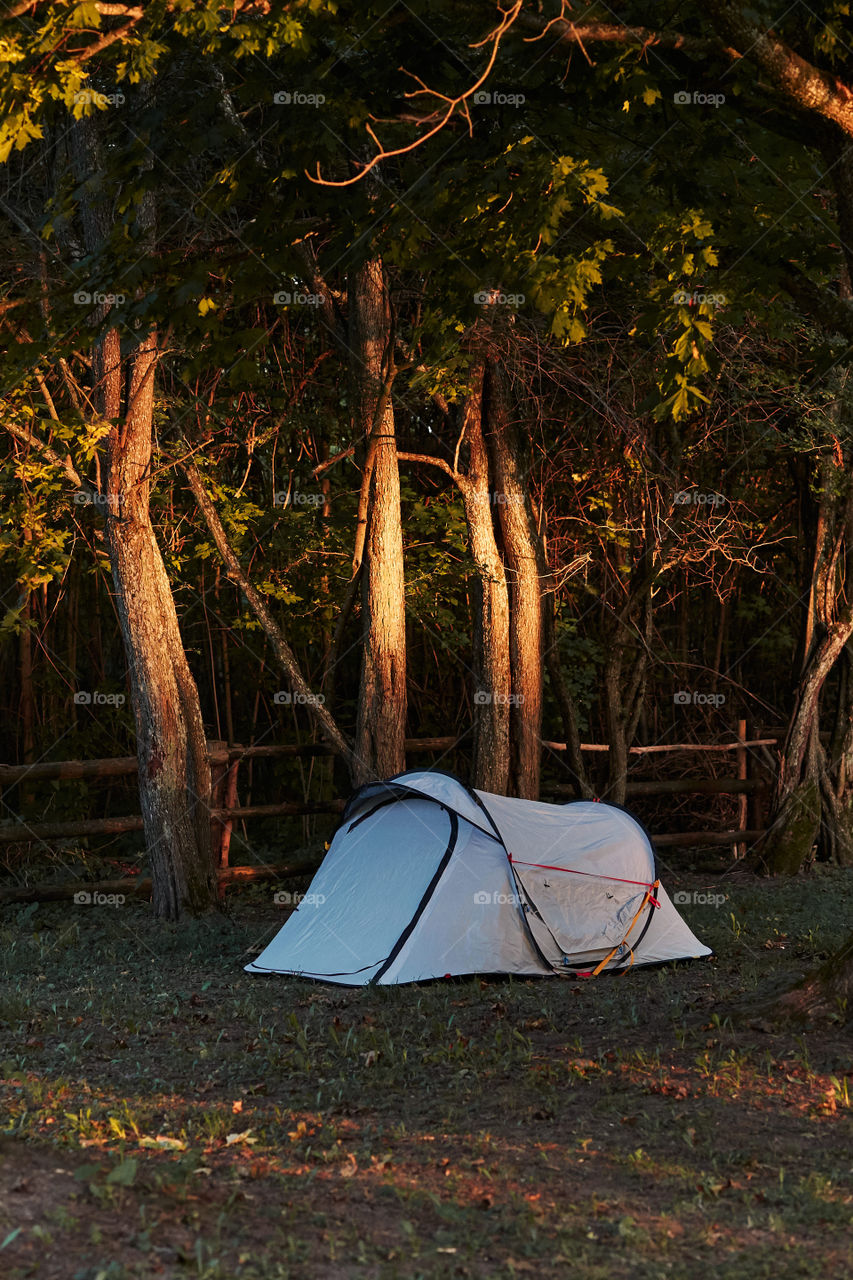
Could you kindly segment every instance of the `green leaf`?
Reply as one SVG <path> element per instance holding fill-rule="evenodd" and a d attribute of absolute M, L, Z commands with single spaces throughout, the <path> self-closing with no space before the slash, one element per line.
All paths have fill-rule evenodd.
<path fill-rule="evenodd" d="M 117 1165 L 106 1178 L 106 1182 L 113 1185 L 128 1186 L 133 1185 L 137 1173 L 138 1163 L 136 1159 L 132 1158 L 127 1158 Z"/>

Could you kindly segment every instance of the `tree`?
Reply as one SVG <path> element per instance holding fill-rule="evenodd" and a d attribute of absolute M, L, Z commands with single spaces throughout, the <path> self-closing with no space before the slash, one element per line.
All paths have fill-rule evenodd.
<path fill-rule="evenodd" d="M 358 783 L 391 776 L 405 769 L 406 675 L 405 592 L 399 478 L 391 389 L 394 377 L 395 351 L 390 301 L 381 258 L 371 258 L 352 274 L 348 294 L 354 394 L 354 435 L 362 435 L 367 445 L 359 506 L 353 572 L 361 572 L 364 630 L 356 741 Z"/>
<path fill-rule="evenodd" d="M 473 573 L 470 580 L 472 620 L 471 648 L 472 744 L 471 785 L 498 794 L 506 794 L 510 778 L 510 713 L 512 684 L 510 658 L 510 605 L 505 565 L 498 546 L 492 511 L 504 495 L 494 490 L 485 433 L 495 428 L 488 425 L 485 386 L 488 340 L 484 324 L 474 324 L 469 340 L 471 361 L 468 373 L 468 381 L 458 417 L 460 424 L 451 462 L 439 457 L 408 453 L 399 454 L 400 460 L 437 467 L 447 475 L 461 494 Z"/>
<path fill-rule="evenodd" d="M 92 13 L 51 14 L 48 6 L 26 5 L 6 15 L 12 19 L 31 9 L 34 21 L 12 30 L 19 63 L 38 58 L 43 45 L 58 37 L 62 44 L 83 34 L 83 45 L 68 60 L 39 62 L 39 73 L 29 80 L 19 69 L 2 86 L 9 106 L 0 143 L 2 158 L 41 135 L 54 103 L 63 103 L 73 111 L 70 153 L 85 260 L 94 268 L 97 295 L 109 298 L 97 304 L 91 318 L 96 334 L 90 362 L 91 382 L 86 399 L 94 407 L 95 458 L 103 485 L 88 486 L 105 509 L 105 536 L 115 588 L 115 602 L 123 635 L 137 736 L 140 800 L 153 882 L 154 915 L 175 920 L 183 910 L 202 911 L 217 901 L 210 833 L 210 770 L 198 691 L 185 656 L 169 580 L 151 521 L 149 508 L 156 373 L 162 350 L 156 321 L 138 312 L 134 321 L 118 314 L 109 287 L 118 278 L 132 281 L 138 261 L 155 256 L 157 201 L 149 152 L 138 167 L 135 188 L 128 192 L 120 178 L 124 156 L 109 155 L 90 110 L 122 97 L 84 89 L 91 60 L 124 41 L 137 45 L 133 30 L 142 11 L 127 12 L 129 20 L 93 42 L 88 40 Z M 28 430 L 23 437 L 45 456 L 61 463 L 69 478 L 79 477 L 70 453 L 63 457 Z M 148 75 L 162 51 L 149 27 L 142 42 L 150 60 L 141 59 Z M 131 93 L 138 110 L 151 113 L 153 97 L 147 84 Z M 115 269 L 117 256 L 120 268 L 104 290 L 96 273 Z M 112 216 L 115 206 L 124 211 L 120 226 Z M 122 240 L 124 233 L 132 235 L 132 246 Z M 47 333 L 48 350 L 57 341 Z M 123 348 L 121 329 L 130 335 Z"/>
<path fill-rule="evenodd" d="M 167 575 L 151 522 L 149 506 L 155 376 L 161 350 L 155 325 L 139 325 L 125 353 L 109 301 L 97 305 L 94 318 L 100 332 L 92 347 L 90 402 L 95 413 L 88 426 L 104 441 L 102 487 L 88 486 L 105 510 L 105 537 L 115 589 L 115 602 L 124 642 L 137 736 L 140 800 L 153 882 L 154 915 L 175 920 L 183 910 L 201 911 L 215 904 L 216 894 L 210 835 L 210 775 L 205 734 L 197 689 L 186 659 Z M 113 232 L 108 210 L 110 189 L 103 178 L 103 152 L 93 121 L 81 118 L 73 126 L 71 152 L 74 174 L 80 190 L 80 218 L 85 248 L 93 260 L 104 254 Z M 154 198 L 151 192 L 140 203 L 135 223 L 138 241 L 151 253 L 155 239 Z M 68 478 L 80 480 L 69 453 L 63 463 Z M 46 442 L 27 432 L 28 443 L 44 453 Z"/>
<path fill-rule="evenodd" d="M 497 511 L 506 558 L 510 598 L 511 745 L 510 793 L 529 799 L 539 799 L 543 685 L 542 632 L 543 556 L 531 504 L 526 453 L 514 415 L 507 379 L 500 362 L 493 354 L 487 366 L 489 417 L 488 446 L 493 469 Z"/>

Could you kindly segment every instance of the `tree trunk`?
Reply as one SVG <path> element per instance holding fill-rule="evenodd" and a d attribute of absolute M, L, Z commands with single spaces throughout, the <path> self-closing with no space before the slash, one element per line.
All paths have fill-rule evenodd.
<path fill-rule="evenodd" d="M 604 671 L 603 702 L 606 738 L 610 747 L 608 755 L 608 779 L 604 797 L 614 803 L 626 804 L 629 748 L 635 739 L 645 696 L 653 618 L 651 590 L 656 573 L 655 569 L 656 557 L 653 543 L 649 543 L 639 561 L 636 588 L 629 590 L 628 602 L 613 620 L 611 630 L 605 632 L 605 646 L 607 654 Z M 630 674 L 625 674 L 629 657 L 631 661 Z"/>
<path fill-rule="evenodd" d="M 198 912 L 216 905 L 216 886 L 210 838 L 210 771 L 198 691 L 186 661 L 168 577 L 150 520 L 149 499 L 155 373 L 158 358 L 157 335 L 151 330 L 138 342 L 130 361 L 128 396 L 124 421 L 120 420 L 124 371 L 118 330 L 113 327 L 94 345 L 93 376 L 96 412 L 111 423 L 106 449 L 105 534 L 115 589 L 115 603 L 124 641 L 136 727 L 140 798 L 146 846 L 152 870 L 154 915 L 176 920 L 184 909 Z M 110 232 L 110 192 L 98 189 L 101 167 L 94 119 L 83 117 L 73 125 L 72 153 L 78 182 L 88 184 L 80 206 L 86 249 L 93 255 L 100 251 Z M 137 214 L 141 242 L 153 240 L 154 202 L 150 193 Z M 105 321 L 109 308 L 101 307 L 98 318 Z"/>
<path fill-rule="evenodd" d="M 115 600 L 128 661 L 131 694 L 136 726 L 141 810 L 153 882 L 152 901 L 155 916 L 175 920 L 185 908 L 196 913 L 216 904 L 216 883 L 210 836 L 210 770 L 197 689 L 185 657 L 169 582 L 149 516 L 149 475 L 151 455 L 154 377 L 158 355 L 156 336 L 153 330 L 140 342 L 132 362 L 128 405 L 124 423 L 111 428 L 107 451 L 107 509 L 106 532 L 115 589 Z"/>
<path fill-rule="evenodd" d="M 842 486 L 834 474 L 840 463 L 833 453 L 822 458 L 821 498 L 815 530 L 815 545 L 809 597 L 804 625 L 803 665 L 793 711 L 783 746 L 767 838 L 760 843 L 752 859 L 756 869 L 767 874 L 796 874 L 809 857 L 823 822 L 826 832 L 824 839 L 835 847 L 842 797 L 834 790 L 830 770 L 819 739 L 820 696 L 828 676 L 853 633 L 853 605 L 838 612 L 839 564 L 842 547 L 849 537 L 853 507 L 853 488 L 847 480 Z"/>
<path fill-rule="evenodd" d="M 35 708 L 32 651 L 32 594 L 26 586 L 20 612 L 21 625 L 18 638 L 20 697 L 18 712 L 20 735 L 19 759 L 28 764 L 35 760 Z M 32 789 L 25 784 L 21 788 L 20 797 L 22 807 L 26 812 L 34 799 Z M 24 541 L 31 541 L 31 530 L 24 529 Z"/>
<path fill-rule="evenodd" d="M 544 599 L 544 640 L 547 669 L 550 683 L 560 715 L 566 744 L 566 764 L 573 777 L 578 798 L 592 799 L 596 794 L 583 760 L 575 703 L 565 679 L 560 660 L 556 624 L 556 591 L 552 589 Z"/>
<path fill-rule="evenodd" d="M 607 639 L 607 655 L 603 676 L 602 698 L 605 738 L 609 746 L 607 784 L 601 795 L 610 802 L 624 805 L 627 797 L 627 775 L 629 759 L 629 745 L 625 715 L 623 681 L 624 649 L 625 641 L 619 629 Z"/>
<path fill-rule="evenodd" d="M 355 272 L 349 289 L 350 331 L 355 397 L 354 435 L 368 438 L 367 484 L 362 575 L 363 648 L 356 735 L 356 782 L 385 778 L 405 770 L 406 676 L 405 594 L 399 477 L 394 416 L 389 387 L 394 369 L 391 308 L 381 259 L 371 259 Z"/>
<path fill-rule="evenodd" d="M 830 747 L 832 807 L 834 811 L 833 833 L 835 837 L 834 857 L 842 866 L 853 866 L 853 653 L 848 642 L 842 654 L 837 703 L 836 721 Z M 848 582 L 852 557 L 848 555 Z"/>
<path fill-rule="evenodd" d="M 472 785 L 483 790 L 506 795 L 510 770 L 510 614 L 506 575 L 495 537 L 492 513 L 488 457 L 482 430 L 484 363 L 480 359 L 472 370 L 472 386 L 464 406 L 463 437 L 468 446 L 467 475 L 460 482 L 468 530 L 469 546 L 479 574 L 471 585 L 475 612 L 473 632 L 473 750 Z"/>
<path fill-rule="evenodd" d="M 522 439 L 516 424 L 511 420 L 507 379 L 498 360 L 490 358 L 487 369 L 487 407 L 488 441 L 494 478 L 495 497 L 503 539 L 510 586 L 510 658 L 512 683 L 510 792 L 526 799 L 538 799 L 540 782 L 542 701 L 543 694 L 541 544 L 538 539 L 527 482 L 527 472 Z"/>
<path fill-rule="evenodd" d="M 781 996 L 776 1002 L 775 1011 L 793 1019 L 831 1018 L 842 1021 L 850 1018 L 853 1007 L 853 933 L 843 946 L 817 970 L 810 974 L 792 989 Z"/>

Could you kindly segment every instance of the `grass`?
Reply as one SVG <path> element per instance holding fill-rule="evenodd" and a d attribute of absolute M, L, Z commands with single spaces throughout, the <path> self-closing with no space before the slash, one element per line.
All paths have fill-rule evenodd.
<path fill-rule="evenodd" d="M 784 884 L 690 876 L 667 887 L 727 894 L 725 902 L 682 907 L 691 926 L 717 952 L 713 960 L 586 982 L 466 980 L 413 987 L 351 990 L 245 975 L 241 967 L 285 918 L 271 905 L 273 888 L 232 897 L 229 915 L 176 927 L 151 924 L 146 907 L 97 908 L 69 905 L 8 909 L 0 919 L 0 1269 L 10 1279 L 126 1280 L 146 1276 L 270 1280 L 287 1277 L 550 1276 L 732 1280 L 847 1274 L 853 1269 L 849 1042 L 840 1021 L 813 1032 L 744 1019 L 744 1005 L 793 979 L 840 944 L 853 914 L 853 873 L 821 868 L 816 874 Z"/>

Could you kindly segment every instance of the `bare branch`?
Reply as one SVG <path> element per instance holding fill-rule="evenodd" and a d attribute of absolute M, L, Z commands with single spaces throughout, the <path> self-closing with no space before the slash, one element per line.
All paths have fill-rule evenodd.
<path fill-rule="evenodd" d="M 501 23 L 484 39 L 472 48 L 491 42 L 492 48 L 486 68 L 475 82 L 461 95 L 452 99 L 425 87 L 406 94 L 407 98 L 427 93 L 449 104 L 435 126 L 422 136 L 406 146 L 386 151 L 368 122 L 365 127 L 367 132 L 378 148 L 377 154 L 361 168 L 359 172 L 349 179 L 337 181 L 322 178 L 318 161 L 316 177 L 306 171 L 306 176 L 315 184 L 333 187 L 343 187 L 352 185 L 365 177 L 380 161 L 412 152 L 441 131 L 461 106 L 461 113 L 467 115 L 466 102 L 482 85 L 491 73 L 503 38 L 515 22 L 521 11 L 523 0 L 515 0 L 511 8 L 503 12 Z"/>
<path fill-rule="evenodd" d="M 465 478 L 455 471 L 446 460 L 433 456 L 402 452 L 398 452 L 397 456 L 399 461 L 428 464 L 437 467 L 446 473 L 451 480 L 460 487 L 464 487 Z"/>
<path fill-rule="evenodd" d="M 97 489 L 87 481 L 83 479 L 77 471 L 70 453 L 61 455 L 44 441 L 25 428 L 7 419 L 3 423 L 3 427 L 7 432 L 20 441 L 36 449 L 45 460 L 63 469 L 70 482 L 76 489 L 85 491 L 91 495 L 97 494 Z"/>
<path fill-rule="evenodd" d="M 311 474 L 316 478 L 333 465 L 342 460 L 353 455 L 355 451 L 355 446 L 352 446 L 344 451 L 338 453 L 326 460 L 313 469 Z"/>
<path fill-rule="evenodd" d="M 0 17 L 4 20 L 11 20 L 23 15 L 28 11 L 36 7 L 37 0 L 23 0 L 23 2 L 5 8 L 3 12 L 0 12 Z"/>
<path fill-rule="evenodd" d="M 122 26 L 104 34 L 100 39 L 81 51 L 72 53 L 73 61 L 78 63 L 83 62 L 100 53 L 105 49 L 128 34 L 136 25 L 138 18 L 133 18 Z"/>

